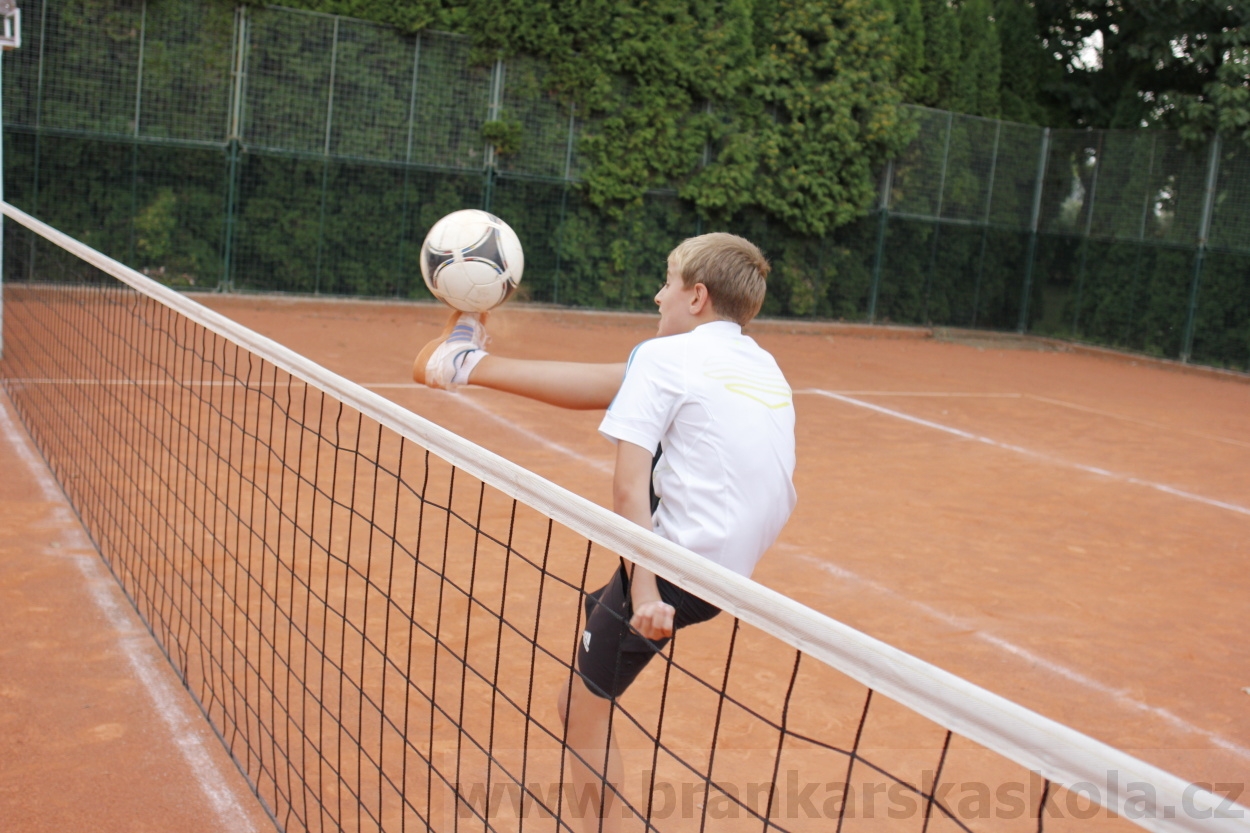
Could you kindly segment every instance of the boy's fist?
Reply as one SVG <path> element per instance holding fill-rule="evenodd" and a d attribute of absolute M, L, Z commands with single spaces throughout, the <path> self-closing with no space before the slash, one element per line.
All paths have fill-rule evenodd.
<path fill-rule="evenodd" d="M 636 609 L 630 621 L 630 625 L 644 637 L 650 640 L 655 641 L 672 636 L 675 610 L 671 605 L 658 600 L 645 603 Z"/>

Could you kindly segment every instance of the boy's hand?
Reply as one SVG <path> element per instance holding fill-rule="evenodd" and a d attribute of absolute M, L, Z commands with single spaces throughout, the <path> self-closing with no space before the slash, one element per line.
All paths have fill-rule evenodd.
<path fill-rule="evenodd" d="M 657 600 L 643 604 L 636 609 L 630 621 L 630 625 L 644 637 L 654 641 L 672 636 L 675 611 L 672 606 L 662 601 Z"/>

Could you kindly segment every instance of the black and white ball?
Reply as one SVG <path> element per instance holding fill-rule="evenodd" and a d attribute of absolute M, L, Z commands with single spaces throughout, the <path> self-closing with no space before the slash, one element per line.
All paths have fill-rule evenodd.
<path fill-rule="evenodd" d="M 486 211 L 467 209 L 447 214 L 432 226 L 423 243 L 421 253 L 421 271 L 426 284 L 433 295 L 454 308 L 466 312 L 484 312 L 499 306 L 511 296 L 520 282 L 524 266 L 523 250 L 517 235 L 504 221 Z"/>

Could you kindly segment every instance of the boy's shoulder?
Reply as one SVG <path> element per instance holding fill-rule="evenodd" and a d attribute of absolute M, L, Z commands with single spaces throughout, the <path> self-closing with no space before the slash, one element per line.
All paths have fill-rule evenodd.
<path fill-rule="evenodd" d="M 627 369 L 639 365 L 652 365 L 659 364 L 676 368 L 683 366 L 687 358 L 696 352 L 702 352 L 705 348 L 701 345 L 705 340 L 695 331 L 653 337 L 637 344 L 632 351 L 627 364 Z"/>
<path fill-rule="evenodd" d="M 750 367 L 755 374 L 776 375 L 784 379 L 774 357 L 735 324 L 722 328 L 709 328 L 705 325 L 689 332 L 652 338 L 636 345 L 627 364 L 627 376 L 653 375 L 672 380 L 695 377 L 715 380 L 732 371 L 745 371 Z"/>
<path fill-rule="evenodd" d="M 634 346 L 627 363 L 627 367 L 631 367 L 637 363 L 642 362 L 661 360 L 675 356 L 682 352 L 683 346 L 691 333 L 651 337 Z"/>

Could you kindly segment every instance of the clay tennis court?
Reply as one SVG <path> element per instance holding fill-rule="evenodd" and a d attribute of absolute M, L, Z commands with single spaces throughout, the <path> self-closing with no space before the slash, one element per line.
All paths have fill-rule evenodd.
<path fill-rule="evenodd" d="M 921 331 L 760 322 L 750 332 L 776 356 L 797 394 L 800 504 L 777 545 L 761 563 L 754 578 L 806 604 L 1101 739 L 1196 781 L 1250 781 L 1250 647 L 1244 637 L 1246 601 L 1250 594 L 1250 381 L 1113 356 L 1055 351 L 1042 341 L 983 340 L 976 346 L 934 340 Z M 455 396 L 409 383 L 411 355 L 440 329 L 446 313 L 436 306 L 208 297 L 209 306 L 580 494 L 609 506 L 612 447 L 595 432 L 600 414 L 567 412 L 472 387 Z M 653 316 L 503 309 L 492 319 L 493 349 L 504 356 L 621 362 L 635 343 L 654 334 Z"/>
<path fill-rule="evenodd" d="M 934 340 L 926 332 L 761 322 L 750 330 L 777 358 L 794 387 L 799 421 L 799 506 L 785 533 L 755 573 L 759 581 L 922 658 L 1188 779 L 1211 784 L 1243 785 L 1250 770 L 1250 682 L 1240 624 L 1249 582 L 1244 566 L 1250 529 L 1250 387 L 1243 379 L 1085 353 L 1058 352 L 1039 342 L 985 339 L 973 344 Z M 384 396 L 599 503 L 608 503 L 612 448 L 595 434 L 598 414 L 563 412 L 482 389 L 447 395 L 408 382 L 411 355 L 440 328 L 445 311 L 428 305 L 208 296 L 199 300 Z M 491 324 L 499 353 L 540 358 L 619 361 L 655 327 L 649 316 L 514 309 L 496 314 Z"/>

